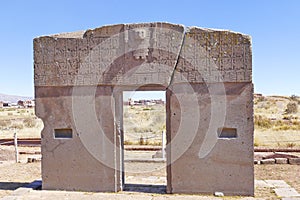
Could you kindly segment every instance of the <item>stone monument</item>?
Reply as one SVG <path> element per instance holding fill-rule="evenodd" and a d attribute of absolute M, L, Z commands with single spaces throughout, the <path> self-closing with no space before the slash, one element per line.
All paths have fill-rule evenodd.
<path fill-rule="evenodd" d="M 42 189 L 116 192 L 124 189 L 123 127 L 122 100 L 123 91 L 166 91 L 166 126 L 167 143 L 166 147 L 167 165 L 167 193 L 195 193 L 212 194 L 219 191 L 227 195 L 254 195 L 253 139 L 253 98 L 251 38 L 244 34 L 228 31 L 185 26 L 161 22 L 157 23 L 122 24 L 106 26 L 81 32 L 65 33 L 34 38 L 34 75 L 36 106 L 36 115 L 44 121 L 44 127 L 41 134 L 42 148 Z"/>

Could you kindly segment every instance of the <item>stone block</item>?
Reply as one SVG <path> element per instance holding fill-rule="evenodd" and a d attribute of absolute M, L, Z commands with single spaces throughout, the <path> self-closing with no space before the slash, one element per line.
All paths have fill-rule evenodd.
<path fill-rule="evenodd" d="M 266 183 L 270 185 L 270 187 L 277 188 L 290 188 L 290 186 L 283 180 L 265 180 Z"/>
<path fill-rule="evenodd" d="M 300 165 L 300 158 L 289 158 L 288 161 L 289 165 L 290 164 Z"/>
<path fill-rule="evenodd" d="M 278 164 L 287 164 L 288 163 L 288 159 L 286 158 L 275 158 L 275 163 Z"/>
<path fill-rule="evenodd" d="M 266 181 L 262 180 L 255 180 L 255 186 L 257 187 L 266 188 L 270 188 L 274 186 L 272 185 L 267 183 Z"/>
<path fill-rule="evenodd" d="M 300 195 L 294 188 L 288 187 L 290 188 L 275 188 L 274 190 L 277 196 L 282 197 L 300 197 Z"/>
<path fill-rule="evenodd" d="M 275 159 L 263 159 L 262 161 L 261 159 L 261 164 L 275 164 Z"/>

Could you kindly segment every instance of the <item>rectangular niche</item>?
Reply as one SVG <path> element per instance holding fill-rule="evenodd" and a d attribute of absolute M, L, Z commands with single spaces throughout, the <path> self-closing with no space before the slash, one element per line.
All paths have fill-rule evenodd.
<path fill-rule="evenodd" d="M 55 129 L 54 132 L 54 138 L 57 139 L 68 139 L 72 138 L 72 129 Z"/>
<path fill-rule="evenodd" d="M 237 138 L 237 130 L 236 128 L 232 128 L 222 127 L 223 128 L 219 128 L 218 131 L 218 137 L 221 138 Z"/>

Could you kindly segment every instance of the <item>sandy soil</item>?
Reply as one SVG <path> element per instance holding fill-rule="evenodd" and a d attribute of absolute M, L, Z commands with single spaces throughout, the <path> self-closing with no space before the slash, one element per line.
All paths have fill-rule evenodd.
<path fill-rule="evenodd" d="M 6 162 L 1 164 L 0 165 L 0 198 L 7 195 L 17 188 L 21 187 L 26 184 L 35 181 L 33 180 L 41 179 L 40 162 L 34 163 L 22 163 Z"/>
<path fill-rule="evenodd" d="M 40 155 L 19 155 L 20 163 L 15 163 L 15 156 L 14 147 L 10 146 L 0 146 L 0 198 L 7 195 L 14 190 L 26 184 L 38 179 L 41 179 L 41 171 L 40 162 L 32 163 L 26 163 L 28 157 L 40 157 Z M 22 151 L 31 152 L 40 151 L 40 147 L 20 147 L 18 151 Z"/>
<path fill-rule="evenodd" d="M 0 198 L 7 195 L 17 188 L 38 179 L 41 179 L 41 162 L 31 163 L 26 163 L 27 157 L 38 156 L 36 155 L 20 155 L 21 163 L 14 163 L 14 147 L 0 146 Z M 149 162 L 151 163 L 135 162 L 125 162 L 125 183 L 128 184 L 132 183 L 135 184 L 146 184 L 157 185 L 166 184 L 166 163 L 157 163 Z M 300 165 L 290 165 L 287 164 L 283 165 L 255 165 L 255 180 L 283 180 L 300 192 Z M 272 189 L 268 188 L 256 188 L 254 196 L 266 199 L 275 199 L 277 198 Z M 145 157 L 150 159 L 155 152 L 145 152 L 137 154 L 138 152 L 126 151 L 126 155 L 127 159 Z M 36 147 L 21 147 L 19 151 L 34 152 L 40 151 L 40 148 Z"/>

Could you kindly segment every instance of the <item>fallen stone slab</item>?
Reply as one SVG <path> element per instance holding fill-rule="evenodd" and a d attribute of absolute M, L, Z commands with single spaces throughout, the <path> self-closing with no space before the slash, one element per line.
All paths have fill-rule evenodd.
<path fill-rule="evenodd" d="M 278 164 L 288 164 L 288 159 L 286 158 L 275 158 L 275 163 Z"/>
<path fill-rule="evenodd" d="M 289 164 L 293 164 L 300 165 L 300 158 L 289 158 L 288 161 Z"/>
<path fill-rule="evenodd" d="M 260 163 L 263 164 L 275 164 L 275 159 L 263 159 L 265 160 L 261 160 Z"/>
<path fill-rule="evenodd" d="M 281 180 L 266 180 L 264 181 L 272 187 L 277 188 L 290 188 L 290 184 L 289 186 L 285 181 Z"/>
<path fill-rule="evenodd" d="M 255 180 L 255 185 L 256 187 L 265 188 L 270 188 L 274 186 L 270 184 L 269 184 L 263 180 Z"/>
<path fill-rule="evenodd" d="M 282 197 L 300 197 L 300 195 L 295 189 L 290 187 L 291 188 L 275 188 L 274 190 L 277 196 Z"/>

